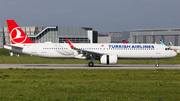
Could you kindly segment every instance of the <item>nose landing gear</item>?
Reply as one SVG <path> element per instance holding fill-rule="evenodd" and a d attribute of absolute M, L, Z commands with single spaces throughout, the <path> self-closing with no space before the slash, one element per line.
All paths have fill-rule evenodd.
<path fill-rule="evenodd" d="M 158 67 L 159 67 L 159 64 L 157 59 L 155 60 L 156 62 L 155 66 Z"/>

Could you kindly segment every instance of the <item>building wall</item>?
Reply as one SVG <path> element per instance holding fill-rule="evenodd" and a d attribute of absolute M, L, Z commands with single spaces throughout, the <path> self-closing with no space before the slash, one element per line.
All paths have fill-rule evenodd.
<path fill-rule="evenodd" d="M 39 27 L 33 26 L 31 27 L 21 27 L 21 28 L 28 36 L 31 40 L 37 43 L 51 42 L 56 43 L 62 43 L 67 42 L 66 38 L 67 38 L 74 43 L 88 43 L 90 42 L 97 43 L 97 38 L 94 37 L 97 37 L 97 32 L 92 30 L 92 28 L 73 27 L 56 26 L 52 26 L 44 27 L 45 26 Z M 4 42 L 2 46 L 7 44 L 11 44 L 11 42 L 9 34 L 8 27 L 3 27 L 3 29 L 1 30 L 5 31 L 1 33 L 4 33 Z M 91 37 L 88 37 L 88 33 L 90 35 Z M 0 36 L 1 37 L 1 34 Z M 1 39 L 0 40 L 1 42 Z"/>
<path fill-rule="evenodd" d="M 41 34 L 36 38 L 35 42 L 40 43 L 49 42 L 58 43 L 59 39 L 58 38 L 57 31 L 48 31 L 46 32 L 45 32 Z"/>
<path fill-rule="evenodd" d="M 180 46 L 180 36 L 178 36 L 178 45 L 175 45 L 173 42 L 173 45 L 178 46 Z"/>
<path fill-rule="evenodd" d="M 98 43 L 111 43 L 111 37 L 98 37 Z"/>
<path fill-rule="evenodd" d="M 92 38 L 93 42 L 94 43 L 98 43 L 98 32 L 97 31 L 93 31 L 93 40 Z"/>
<path fill-rule="evenodd" d="M 59 36 L 57 37 L 70 37 L 83 38 L 87 38 L 87 30 L 82 28 L 83 27 L 70 27 L 58 26 L 58 34 Z"/>
<path fill-rule="evenodd" d="M 89 38 L 88 42 L 91 43 L 93 43 L 93 35 L 91 30 L 90 30 L 88 31 L 87 32 L 87 37 Z"/>
<path fill-rule="evenodd" d="M 4 44 L 11 44 L 9 33 L 9 31 L 7 27 L 3 27 L 4 33 L 4 37 L 5 41 L 4 39 Z"/>
<path fill-rule="evenodd" d="M 68 38 L 71 42 L 76 43 L 93 43 L 93 34 L 94 30 L 93 32 L 92 28 L 76 27 L 66 27 L 58 26 L 59 43 L 62 43 L 67 42 L 66 38 Z"/>
<path fill-rule="evenodd" d="M 139 29 L 131 30 L 130 33 L 130 42 L 132 43 L 136 43 L 137 39 L 136 40 L 136 36 L 138 36 L 138 42 L 143 43 L 160 43 L 160 39 L 162 39 L 166 45 L 170 44 L 168 43 L 171 42 L 175 45 L 177 46 L 180 45 L 180 28 L 165 28 L 163 29 Z"/>
<path fill-rule="evenodd" d="M 129 40 L 130 31 L 123 31 L 121 32 L 99 32 L 98 35 L 98 43 L 122 43 L 124 39 L 125 40 L 128 42 L 129 42 L 130 38 Z M 103 38 L 104 37 L 106 38 Z"/>
<path fill-rule="evenodd" d="M 3 32 L 3 28 L 0 28 L 0 48 L 3 48 L 4 38 Z"/>

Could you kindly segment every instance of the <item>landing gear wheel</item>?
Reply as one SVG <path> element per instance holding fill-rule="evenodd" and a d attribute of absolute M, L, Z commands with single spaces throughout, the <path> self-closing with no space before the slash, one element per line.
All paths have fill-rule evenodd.
<path fill-rule="evenodd" d="M 156 67 L 159 67 L 159 64 L 155 64 Z"/>
<path fill-rule="evenodd" d="M 89 64 L 89 67 L 93 67 L 94 65 L 94 63 L 93 62 L 89 62 L 88 66 Z"/>
<path fill-rule="evenodd" d="M 158 60 L 155 60 L 156 62 L 155 66 L 158 67 L 159 67 Z"/>

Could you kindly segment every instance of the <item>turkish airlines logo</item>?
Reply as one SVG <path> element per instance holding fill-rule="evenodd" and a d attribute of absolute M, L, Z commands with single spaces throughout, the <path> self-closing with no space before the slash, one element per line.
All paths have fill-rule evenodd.
<path fill-rule="evenodd" d="M 22 34 L 20 27 L 15 27 L 17 28 L 13 28 L 11 31 L 10 36 L 12 42 L 17 43 L 23 43 L 27 38 L 26 34 L 25 36 L 23 35 Z"/>

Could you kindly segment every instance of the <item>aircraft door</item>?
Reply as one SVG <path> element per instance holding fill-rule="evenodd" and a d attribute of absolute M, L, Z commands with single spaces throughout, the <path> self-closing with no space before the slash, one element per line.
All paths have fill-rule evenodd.
<path fill-rule="evenodd" d="M 36 45 L 32 45 L 31 49 L 31 53 L 35 55 L 36 53 Z"/>
<path fill-rule="evenodd" d="M 161 53 L 160 48 L 161 47 L 156 47 L 156 54 L 160 54 Z"/>

